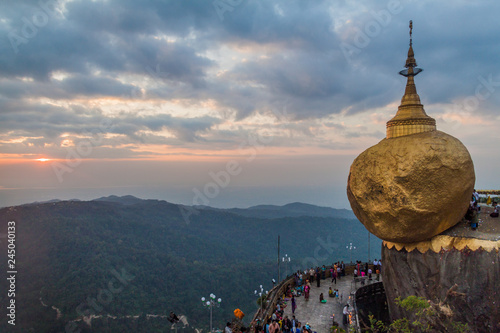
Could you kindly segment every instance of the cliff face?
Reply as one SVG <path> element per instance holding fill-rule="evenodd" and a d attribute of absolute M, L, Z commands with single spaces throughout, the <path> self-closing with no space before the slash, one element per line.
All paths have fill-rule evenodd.
<path fill-rule="evenodd" d="M 395 247 L 389 248 L 390 243 L 383 243 L 382 248 L 383 265 L 382 272 L 391 318 L 395 319 L 409 316 L 403 309 L 397 306 L 393 300 L 399 297 L 404 298 L 411 295 L 421 296 L 426 298 L 444 310 L 440 315 L 445 316 L 456 322 L 468 323 L 471 332 L 500 332 L 500 256 L 497 248 L 487 252 L 481 248 L 474 251 L 466 247 L 461 250 L 453 249 L 436 252 L 429 250 L 423 253 L 416 249 L 409 252 L 404 247 L 399 250 Z M 450 332 L 450 327 L 446 327 L 439 322 L 433 322 L 439 332 Z"/>

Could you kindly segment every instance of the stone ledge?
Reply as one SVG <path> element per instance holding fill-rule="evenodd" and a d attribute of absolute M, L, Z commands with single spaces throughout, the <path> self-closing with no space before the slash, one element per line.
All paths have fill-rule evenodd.
<path fill-rule="evenodd" d="M 485 240 L 473 238 L 455 237 L 444 235 L 436 235 L 431 240 L 412 243 L 398 243 L 383 241 L 383 246 L 389 249 L 395 248 L 398 252 L 403 249 L 409 252 L 416 250 L 422 253 L 430 251 L 437 253 L 443 250 L 447 251 L 452 249 L 461 250 L 468 249 L 475 251 L 482 249 L 485 251 L 490 252 L 494 251 L 499 253 L 500 245 L 500 240 L 496 241 Z"/>

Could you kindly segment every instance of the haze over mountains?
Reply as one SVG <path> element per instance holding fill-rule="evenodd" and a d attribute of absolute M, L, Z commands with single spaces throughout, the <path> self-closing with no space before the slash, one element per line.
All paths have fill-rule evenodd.
<path fill-rule="evenodd" d="M 222 298 L 221 308 L 214 310 L 214 321 L 218 327 L 231 318 L 234 308 L 241 308 L 250 318 L 256 309 L 253 291 L 262 283 L 267 291 L 272 287 L 271 278 L 277 279 L 277 236 L 281 238 L 281 255 L 288 254 L 292 259 L 289 266 L 280 267 L 283 274 L 315 265 L 329 264 L 338 260 L 349 260 L 350 254 L 345 247 L 351 241 L 358 247 L 352 253 L 354 259 L 367 260 L 367 232 L 349 211 L 296 203 L 281 206 L 263 205 L 242 209 L 217 209 L 209 207 L 188 207 L 157 200 L 145 200 L 130 196 L 121 197 L 111 196 L 88 201 L 57 201 L 31 204 L 0 209 L 1 233 L 6 233 L 7 221 L 15 221 L 18 268 L 18 320 L 20 332 L 63 332 L 66 325 L 73 323 L 84 332 L 162 332 L 171 326 L 165 318 L 145 315 L 166 315 L 172 310 L 187 317 L 190 327 L 205 328 L 208 324 L 208 313 L 199 299 L 213 293 Z M 380 257 L 380 241 L 371 236 L 371 257 Z M 81 322 L 82 315 L 96 315 L 91 327 Z M 105 300 L 110 283 L 120 291 Z M 130 277 L 119 289 L 117 276 Z M 0 299 L 2 306 L 6 303 L 6 295 L 1 294 Z M 6 253 L 6 243 L 1 241 L 2 253 Z M 6 281 L 2 280 L 0 287 L 5 291 Z M 1 262 L 5 271 L 6 259 Z"/>
<path fill-rule="evenodd" d="M 223 210 L 239 215 L 247 217 L 264 218 L 272 218 L 295 217 L 307 216 L 316 217 L 329 217 L 355 219 L 356 218 L 351 210 L 343 209 L 337 209 L 326 207 L 321 207 L 309 204 L 295 202 L 283 206 L 271 205 L 263 205 L 253 206 L 246 209 L 237 208 L 227 209 L 218 209 Z M 208 206 L 207 209 L 211 209 Z"/>
<path fill-rule="evenodd" d="M 326 217 L 340 217 L 352 219 L 357 219 L 351 210 L 343 209 L 338 209 L 327 207 L 322 207 L 306 203 L 294 202 L 282 206 L 274 205 L 258 205 L 245 208 L 234 208 L 224 209 L 201 205 L 192 207 L 196 209 L 202 209 L 224 211 L 247 217 L 268 218 L 293 217 L 307 216 Z M 101 197 L 91 201 L 112 202 L 119 203 L 125 205 L 129 205 L 141 203 L 144 200 L 131 195 L 122 196 L 110 195 L 111 196 Z M 59 202 L 63 200 L 56 199 L 47 201 L 30 203 L 27 205 L 35 204 Z M 78 199 L 66 200 L 69 201 L 82 201 Z M 161 200 L 150 200 L 149 201 L 163 201 Z"/>

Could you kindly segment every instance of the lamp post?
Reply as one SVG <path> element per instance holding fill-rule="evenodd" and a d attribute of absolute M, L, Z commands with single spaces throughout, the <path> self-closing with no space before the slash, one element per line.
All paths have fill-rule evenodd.
<path fill-rule="evenodd" d="M 350 252 L 350 263 L 352 263 L 352 250 L 357 248 L 354 246 L 353 245 L 351 242 L 347 247 L 346 245 L 346 250 L 347 248 Z"/>
<path fill-rule="evenodd" d="M 291 259 L 286 253 L 284 257 L 282 257 L 282 260 L 285 264 L 285 277 L 287 276 L 287 272 L 288 264 L 291 260 Z"/>
<path fill-rule="evenodd" d="M 277 245 L 278 253 L 277 253 L 278 255 L 277 259 L 278 265 L 278 284 L 281 280 L 281 276 L 280 265 L 280 235 L 278 235 L 278 240 Z"/>
<path fill-rule="evenodd" d="M 220 307 L 220 304 L 222 300 L 223 299 L 219 298 L 216 301 L 216 296 L 212 293 L 211 293 L 208 300 L 204 297 L 201 298 L 203 305 L 210 309 L 210 332 L 213 332 L 212 321 L 212 310 L 214 305 L 218 307 Z"/>
<path fill-rule="evenodd" d="M 263 301 L 264 301 L 262 297 L 264 294 L 265 292 L 265 295 L 268 295 L 268 290 L 264 291 L 264 289 L 262 285 L 260 285 L 260 291 L 259 293 L 256 289 L 254 292 L 254 295 L 259 297 L 260 301 L 260 306 L 261 322 L 262 322 L 264 318 L 263 313 Z"/>
<path fill-rule="evenodd" d="M 369 264 L 371 260 L 370 251 L 370 233 L 368 230 L 368 262 Z"/>

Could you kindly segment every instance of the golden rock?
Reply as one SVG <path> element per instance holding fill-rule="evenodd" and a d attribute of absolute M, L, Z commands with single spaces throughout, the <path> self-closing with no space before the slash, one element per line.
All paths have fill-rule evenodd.
<path fill-rule="evenodd" d="M 465 146 L 457 139 L 440 131 L 431 131 L 384 140 L 360 154 L 352 164 L 348 181 L 347 194 L 354 213 L 370 232 L 383 240 L 401 243 L 417 242 L 429 239 L 459 222 L 466 212 L 474 186 L 475 179 L 473 163 Z"/>
<path fill-rule="evenodd" d="M 411 243 L 427 240 L 453 226 L 459 222 L 466 212 L 474 186 L 475 178 L 473 163 L 465 146 L 457 139 L 445 133 L 436 130 L 435 120 L 426 114 L 415 86 L 414 77 L 423 70 L 417 68 L 410 35 L 410 46 L 406 63 L 407 69 L 399 73 L 407 78 L 406 89 L 397 113 L 387 124 L 387 134 L 385 139 L 365 151 L 356 158 L 351 167 L 348 181 L 347 194 L 354 213 L 370 232 L 383 240 L 398 243 Z"/>

